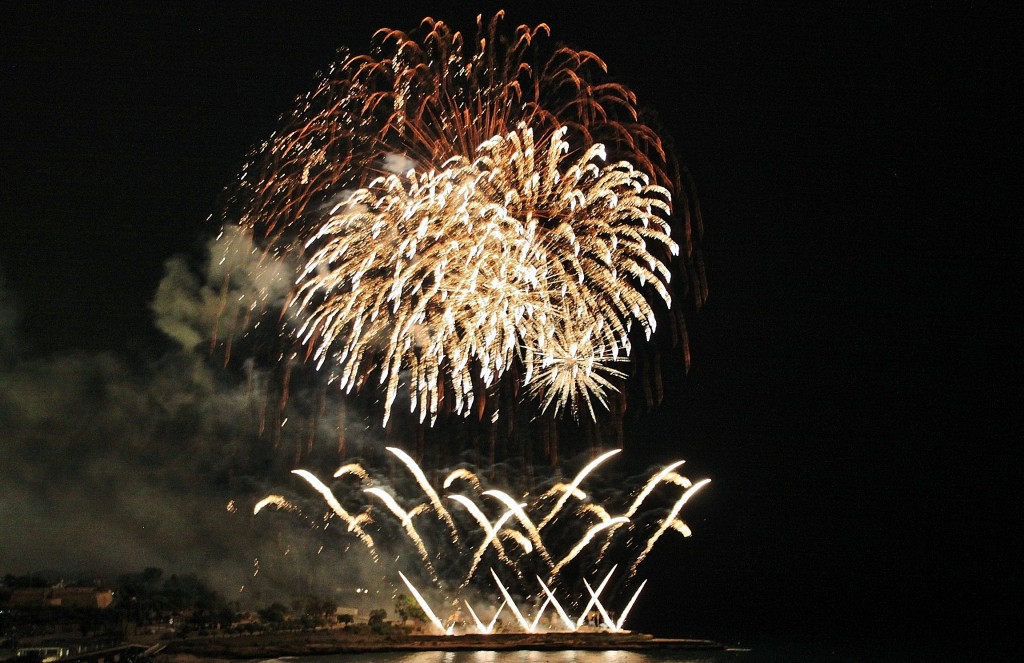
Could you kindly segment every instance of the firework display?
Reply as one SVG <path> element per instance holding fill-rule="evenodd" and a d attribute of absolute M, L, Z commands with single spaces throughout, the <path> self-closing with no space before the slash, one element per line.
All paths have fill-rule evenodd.
<path fill-rule="evenodd" d="M 331 488 L 305 469 L 294 471 L 322 496 L 329 508 L 318 526 L 326 530 L 335 517 L 344 522 L 343 538 L 355 540 L 388 580 L 404 583 L 437 633 L 494 632 L 499 613 L 506 607 L 516 623 L 504 628 L 536 633 L 546 613 L 544 630 L 577 631 L 590 616 L 602 630 L 619 631 L 647 581 L 634 582 L 639 569 L 659 539 L 671 528 L 687 537 L 691 531 L 680 518 L 681 509 L 710 480 L 691 481 L 676 471 L 683 461 L 670 464 L 648 478 L 621 515 L 610 515 L 608 508 L 626 507 L 607 499 L 602 503 L 580 489 L 585 480 L 616 453 L 607 452 L 583 467 L 569 484 L 559 483 L 532 499 L 528 494 L 517 500 L 502 490 L 485 488 L 479 474 L 465 467 L 454 470 L 443 483 L 447 491 L 461 478 L 469 492 L 440 495 L 425 481 L 423 469 L 401 449 L 390 447 L 386 450 L 402 463 L 413 481 L 399 481 L 396 487 L 380 485 L 373 474 L 352 463 L 347 466 L 352 479 Z M 254 514 L 273 507 L 293 514 L 302 510 L 281 495 L 270 495 L 256 503 Z M 631 559 L 627 571 L 617 574 L 619 564 L 606 565 L 610 549 L 616 559 Z M 660 507 L 643 506 L 655 493 L 674 493 L 674 502 L 660 495 Z M 355 517 L 341 506 L 342 501 L 361 505 Z M 614 597 L 608 583 L 616 579 Z M 395 524 L 405 536 L 394 536 Z"/>
<path fill-rule="evenodd" d="M 331 380 L 350 393 L 378 383 L 383 389 L 383 420 L 386 425 L 401 394 L 420 421 L 433 423 L 440 412 L 481 413 L 483 400 L 504 380 L 516 383 L 515 392 L 533 397 L 543 412 L 595 416 L 595 403 L 609 409 L 609 396 L 619 391 L 635 344 L 648 341 L 658 326 L 659 307 L 667 312 L 682 294 L 699 305 L 705 296 L 699 253 L 700 215 L 693 215 L 677 170 L 658 133 L 641 116 L 633 92 L 608 78 L 605 65 L 595 54 L 551 43 L 547 25 L 521 26 L 506 34 L 500 13 L 487 22 L 480 18 L 472 41 L 440 21 L 426 18 L 415 32 L 380 30 L 370 55 L 342 52 L 311 92 L 300 97 L 278 131 L 255 150 L 241 174 L 227 209 L 231 226 L 258 249 L 261 262 L 276 274 L 284 263 L 297 275 L 284 304 L 287 333 Z M 256 297 L 252 309 L 271 304 Z"/>

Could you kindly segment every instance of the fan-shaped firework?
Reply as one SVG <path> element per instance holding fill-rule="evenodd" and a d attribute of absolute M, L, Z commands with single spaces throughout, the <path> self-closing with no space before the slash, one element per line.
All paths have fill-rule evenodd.
<path fill-rule="evenodd" d="M 675 230 L 669 221 L 684 192 L 656 132 L 640 119 L 633 92 L 605 78 L 603 62 L 592 53 L 546 44 L 548 26 L 519 26 L 511 37 L 500 34 L 500 14 L 486 25 L 480 20 L 472 49 L 444 23 L 426 18 L 415 35 L 382 29 L 371 56 L 343 53 L 314 91 L 302 97 L 283 129 L 263 144 L 243 171 L 231 210 L 264 248 L 266 260 L 293 260 L 299 273 L 290 303 L 298 320 L 294 330 L 318 365 L 330 364 L 343 389 L 360 389 L 372 376 L 385 386 L 385 423 L 401 388 L 408 388 L 411 410 L 432 420 L 443 406 L 466 415 L 478 398 L 507 374 L 514 374 L 546 409 L 593 412 L 593 399 L 603 404 L 625 374 L 613 366 L 630 355 L 636 326 L 649 339 L 656 326 L 655 299 L 670 305 L 669 276 L 678 269 L 700 303 L 703 292 L 687 204 Z"/>
<path fill-rule="evenodd" d="M 351 463 L 343 468 L 360 480 L 327 486 L 308 470 L 293 470 L 323 497 L 330 510 L 318 521 L 278 494 L 269 495 L 255 503 L 254 515 L 271 505 L 303 516 L 309 522 L 319 522 L 324 533 L 335 517 L 347 524 L 338 543 L 360 541 L 363 546 L 342 548 L 357 556 L 365 550 L 388 583 L 402 580 L 438 633 L 493 632 L 495 612 L 489 625 L 484 625 L 469 599 L 499 610 L 506 605 L 522 631 L 534 633 L 546 612 L 550 622 L 543 630 L 576 631 L 594 607 L 601 612 L 602 628 L 618 632 L 647 580 L 635 586 L 636 573 L 661 537 L 672 529 L 689 538 L 690 528 L 679 518 L 683 508 L 710 480 L 692 481 L 676 472 L 684 461 L 673 462 L 649 477 L 640 490 L 631 493 L 628 509 L 620 498 L 627 496 L 616 489 L 612 495 L 590 476 L 620 450 L 607 451 L 586 464 L 568 484 L 560 482 L 535 496 L 517 491 L 517 499 L 502 490 L 484 488 L 485 475 L 464 467 L 449 474 L 442 487 L 447 492 L 456 477 L 464 480 L 468 493 L 436 492 L 417 463 L 403 450 L 390 446 L 386 450 L 404 464 L 409 473 L 395 476 L 395 485 L 378 484 L 385 476 Z M 612 600 L 622 609 L 614 621 L 601 602 Z M 620 565 L 612 559 L 631 561 L 627 572 L 615 574 Z M 580 489 L 586 480 L 598 491 L 589 495 Z M 354 517 L 340 505 L 343 500 L 359 513 Z M 426 599 L 416 587 L 426 590 L 434 598 Z M 601 580 L 595 591 L 588 579 Z M 565 611 L 579 612 L 575 622 Z M 600 598 L 614 575 L 614 585 Z M 466 605 L 470 615 L 461 614 L 461 605 Z M 443 611 L 439 618 L 430 605 Z"/>

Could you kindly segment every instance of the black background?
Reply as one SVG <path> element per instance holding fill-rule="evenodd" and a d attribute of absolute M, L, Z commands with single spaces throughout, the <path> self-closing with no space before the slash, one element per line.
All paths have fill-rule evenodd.
<path fill-rule="evenodd" d="M 1021 593 L 1021 466 L 1013 461 L 1020 430 L 1019 279 L 1015 274 L 1021 205 L 1007 174 L 1020 145 L 1011 98 L 1015 80 L 1012 17 L 965 6 L 920 11 L 907 3 L 550 3 L 508 3 L 508 24 L 547 22 L 558 40 L 596 52 L 666 127 L 697 185 L 706 223 L 704 243 L 711 297 L 694 323 L 694 369 L 670 381 L 667 403 L 647 416 L 631 454 L 686 457 L 693 473 L 714 479 L 688 516 L 695 536 L 657 547 L 651 561 L 653 580 L 634 612 L 635 628 L 712 637 L 939 638 L 962 643 L 1009 632 Z M 232 3 L 47 3 L 7 3 L 0 11 L 0 268 L 22 311 L 21 332 L 40 356 L 70 349 L 131 354 L 163 344 L 148 307 L 168 256 L 200 253 L 221 188 L 232 180 L 247 150 L 274 129 L 278 117 L 343 44 L 364 52 L 377 27 L 411 29 L 427 14 L 472 32 L 474 13 L 490 14 L 498 5 L 308 3 L 258 7 Z"/>

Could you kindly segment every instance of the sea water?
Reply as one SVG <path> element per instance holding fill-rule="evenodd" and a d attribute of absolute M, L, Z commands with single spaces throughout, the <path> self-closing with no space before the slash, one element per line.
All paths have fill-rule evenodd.
<path fill-rule="evenodd" d="M 683 650 L 679 649 L 632 651 L 606 650 L 602 651 L 584 650 L 539 651 L 523 650 L 512 651 L 404 652 L 330 655 L 287 658 L 287 663 L 817 663 L 903 663 L 918 660 L 909 653 L 869 647 L 837 647 L 826 644 L 802 644 L 798 645 L 759 645 L 726 647 L 720 650 Z M 927 657 L 923 660 L 943 660 Z"/>

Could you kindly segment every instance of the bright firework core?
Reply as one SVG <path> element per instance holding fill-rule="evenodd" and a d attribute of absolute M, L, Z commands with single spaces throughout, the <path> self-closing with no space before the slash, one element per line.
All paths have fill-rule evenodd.
<path fill-rule="evenodd" d="M 648 177 L 625 162 L 599 167 L 604 146 L 595 144 L 577 162 L 563 166 L 563 156 L 570 150 L 560 131 L 537 153 L 531 129 L 521 125 L 516 132 L 487 141 L 473 164 L 454 157 L 442 171 L 383 177 L 352 194 L 306 244 L 316 248 L 298 280 L 300 308 L 306 313 L 299 334 L 302 343 L 315 343 L 318 364 L 333 356 L 340 369 L 342 389 L 354 387 L 367 354 L 382 355 L 381 381 L 386 384 L 385 422 L 393 404 L 403 372 L 407 370 L 412 407 L 423 417 L 437 414 L 440 373 L 454 383 L 455 412 L 468 412 L 472 405 L 474 377 L 489 389 L 519 359 L 524 367 L 523 385 L 543 395 L 543 407 L 585 404 L 593 417 L 591 396 L 605 404 L 605 391 L 614 387 L 605 375 L 623 375 L 606 364 L 626 358 L 630 347 L 629 331 L 635 321 L 650 335 L 656 324 L 653 310 L 635 285 L 649 283 L 667 304 L 669 271 L 647 248 L 659 246 L 678 252 L 662 216 L 669 209 L 667 189 L 648 184 Z"/>
<path fill-rule="evenodd" d="M 329 509 L 321 521 L 325 531 L 334 518 L 342 520 L 343 538 L 362 544 L 345 554 L 366 554 L 391 582 L 407 589 L 437 633 L 493 633 L 502 612 L 515 621 L 502 625 L 502 630 L 535 631 L 574 631 L 588 624 L 613 632 L 622 630 L 629 613 L 647 582 L 638 582 L 637 572 L 654 546 L 670 529 L 689 537 L 690 529 L 680 518 L 681 509 L 709 480 L 691 481 L 677 472 L 683 461 L 677 461 L 654 473 L 623 502 L 611 499 L 600 502 L 581 488 L 593 474 L 619 451 L 606 452 L 583 467 L 570 483 L 556 483 L 535 497 L 525 495 L 518 499 L 499 489 L 486 489 L 478 474 L 465 467 L 454 470 L 441 482 L 445 495 L 438 495 L 415 460 L 399 448 L 387 447 L 415 488 L 408 496 L 375 484 L 372 475 L 355 463 L 341 467 L 334 477 L 345 482 L 331 488 L 306 469 L 293 471 L 322 496 Z M 290 513 L 300 510 L 282 495 L 269 495 L 255 504 L 255 515 L 271 506 Z M 606 556 L 630 562 L 628 566 L 606 565 Z M 611 515 L 610 508 L 621 509 L 621 515 Z"/>
<path fill-rule="evenodd" d="M 592 53 L 548 44 L 548 26 L 519 26 L 510 36 L 500 32 L 501 13 L 488 23 L 479 20 L 477 40 L 465 39 L 442 22 L 425 19 L 417 34 L 382 29 L 372 55 L 342 55 L 313 91 L 299 98 L 283 127 L 253 153 L 233 192 L 225 220 L 259 248 L 261 262 L 276 274 L 284 263 L 296 274 L 285 308 L 285 334 L 346 393 L 380 384 L 385 426 L 402 394 L 420 421 L 433 423 L 441 412 L 484 415 L 485 400 L 504 384 L 552 416 L 567 412 L 596 419 L 594 404 L 617 411 L 608 400 L 620 392 L 637 347 L 651 341 L 660 313 L 675 316 L 672 286 L 699 306 L 705 293 L 698 250 L 699 215 L 693 215 L 673 159 L 654 129 L 643 121 L 632 92 L 607 78 L 604 63 Z M 272 303 L 253 301 L 251 320 Z M 672 317 L 674 333 L 686 335 L 681 319 Z"/>

